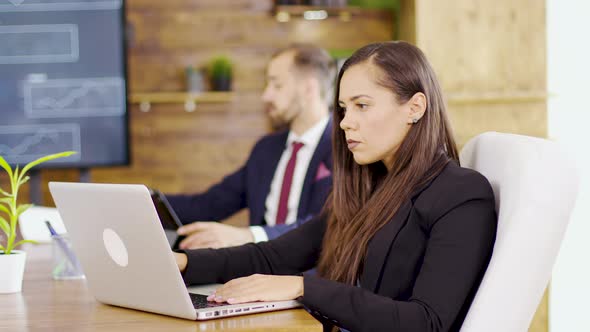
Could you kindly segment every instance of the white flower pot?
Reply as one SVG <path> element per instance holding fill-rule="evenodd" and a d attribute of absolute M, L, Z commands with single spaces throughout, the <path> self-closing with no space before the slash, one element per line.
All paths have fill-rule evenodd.
<path fill-rule="evenodd" d="M 18 250 L 13 250 L 10 255 L 6 255 L 0 250 L 0 294 L 5 293 L 12 293 L 21 292 L 26 258 L 26 252 Z"/>

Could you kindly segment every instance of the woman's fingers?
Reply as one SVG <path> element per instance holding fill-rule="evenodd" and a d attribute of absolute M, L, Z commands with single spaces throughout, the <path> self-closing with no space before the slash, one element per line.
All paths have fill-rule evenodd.
<path fill-rule="evenodd" d="M 230 281 L 216 290 L 215 293 L 208 297 L 208 300 L 218 302 L 239 303 L 261 301 L 270 301 L 291 300 L 303 295 L 303 278 L 298 276 L 277 276 L 256 274 L 248 277 L 238 278 Z"/>

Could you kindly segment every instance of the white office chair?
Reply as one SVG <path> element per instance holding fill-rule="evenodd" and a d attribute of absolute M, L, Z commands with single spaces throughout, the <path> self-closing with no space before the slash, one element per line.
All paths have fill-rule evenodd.
<path fill-rule="evenodd" d="M 488 132 L 471 139 L 461 151 L 460 158 L 462 166 L 477 170 L 489 180 L 494 190 L 498 220 L 497 236 L 492 258 L 460 332 L 484 332 L 488 331 L 517 332 L 527 331 L 550 278 L 555 260 L 574 205 L 578 187 L 578 180 L 574 165 L 556 143 L 542 139 L 517 135 Z"/>

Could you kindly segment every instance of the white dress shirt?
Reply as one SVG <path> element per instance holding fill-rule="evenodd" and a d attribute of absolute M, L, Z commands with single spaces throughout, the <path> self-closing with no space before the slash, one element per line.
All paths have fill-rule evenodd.
<path fill-rule="evenodd" d="M 304 144 L 297 153 L 297 158 L 294 170 L 287 206 L 288 210 L 285 224 L 291 224 L 296 221 L 299 202 L 305 177 L 309 167 L 310 162 L 330 118 L 326 117 L 300 136 L 298 136 L 291 131 L 288 135 L 285 148 L 282 154 L 274 174 L 271 184 L 270 191 L 265 202 L 265 219 L 267 226 L 274 226 L 276 221 L 280 196 L 284 174 L 293 149 L 292 142 L 301 142 Z M 262 226 L 250 226 L 255 242 L 267 241 L 268 237 Z"/>

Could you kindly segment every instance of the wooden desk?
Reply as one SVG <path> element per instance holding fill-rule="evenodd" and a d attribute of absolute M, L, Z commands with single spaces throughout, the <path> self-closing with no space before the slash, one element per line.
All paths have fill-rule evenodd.
<path fill-rule="evenodd" d="M 303 309 L 296 309 L 198 322 L 111 306 L 98 303 L 90 293 L 85 280 L 54 281 L 51 276 L 51 247 L 48 245 L 28 246 L 23 247 L 28 252 L 22 293 L 12 294 L 0 294 L 0 331 L 35 331 L 39 330 L 62 331 L 180 331 L 194 332 L 209 331 L 322 331 L 322 325 Z"/>

